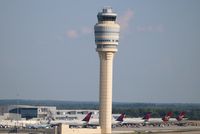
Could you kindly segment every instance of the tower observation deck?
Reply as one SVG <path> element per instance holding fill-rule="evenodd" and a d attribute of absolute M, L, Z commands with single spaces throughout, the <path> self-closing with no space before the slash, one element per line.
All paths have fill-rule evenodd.
<path fill-rule="evenodd" d="M 108 7 L 102 10 L 102 12 L 99 12 L 97 16 L 98 20 L 98 22 L 95 26 L 94 28 L 95 30 L 95 42 L 97 46 L 97 51 L 113 51 L 113 52 L 117 51 L 117 47 L 119 40 L 119 36 L 120 28 L 119 24 L 116 23 L 116 20 L 117 14 L 112 11 L 112 8 Z"/>
<path fill-rule="evenodd" d="M 108 7 L 104 8 L 103 8 L 102 12 L 99 12 L 97 16 L 98 19 L 98 23 L 94 26 L 95 34 L 96 51 L 98 52 L 100 60 L 100 84 L 99 82 L 100 88 L 99 92 L 100 110 L 100 116 L 99 116 L 101 131 L 102 134 L 111 134 L 112 116 L 112 81 L 113 63 L 113 59 L 114 55 L 117 51 L 117 47 L 119 40 L 119 36 L 120 28 L 119 24 L 116 23 L 116 20 L 117 14 L 112 11 L 112 8 Z"/>

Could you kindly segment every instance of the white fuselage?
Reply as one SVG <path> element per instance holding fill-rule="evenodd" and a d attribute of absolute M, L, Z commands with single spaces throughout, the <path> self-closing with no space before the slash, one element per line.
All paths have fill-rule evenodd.
<path fill-rule="evenodd" d="M 88 123 L 88 125 L 99 126 L 100 124 L 99 123 L 99 119 L 91 119 Z M 112 123 L 110 124 L 115 125 L 121 123 L 120 121 L 116 121 L 115 119 L 112 119 Z"/>
<path fill-rule="evenodd" d="M 145 122 L 146 121 L 142 118 L 124 118 L 124 122 L 123 120 L 122 124 L 140 124 Z"/>
<path fill-rule="evenodd" d="M 78 120 L 56 120 L 54 121 L 50 121 L 51 126 L 52 125 L 61 124 L 59 123 L 66 124 L 76 126 L 84 125 L 88 123 L 86 121 Z"/>

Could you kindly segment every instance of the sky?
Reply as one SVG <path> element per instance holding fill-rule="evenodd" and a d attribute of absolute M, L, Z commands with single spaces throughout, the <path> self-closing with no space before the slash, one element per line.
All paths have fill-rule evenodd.
<path fill-rule="evenodd" d="M 95 0 L 13 0 L 0 0 L 0 99 L 22 99 L 45 100 L 89 101 L 99 101 L 99 57 L 95 50 L 96 46 L 94 40 L 94 26 L 97 21 L 96 15 L 105 6 L 111 6 L 118 15 L 117 20 L 121 27 L 120 38 L 118 49 L 114 59 L 113 74 L 113 102 L 135 102 L 170 103 L 200 103 L 200 7 L 200 0 L 194 0 L 121 0 L 117 1 L 113 0 L 103 0 L 99 1 Z"/>

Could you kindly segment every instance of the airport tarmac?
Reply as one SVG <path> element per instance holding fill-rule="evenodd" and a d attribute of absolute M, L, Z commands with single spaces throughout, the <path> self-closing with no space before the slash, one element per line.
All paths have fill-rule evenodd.
<path fill-rule="evenodd" d="M 159 127 L 146 126 L 142 127 L 138 127 L 140 128 L 132 127 L 117 127 L 112 129 L 112 134 L 149 134 L 147 133 L 156 134 L 200 134 L 200 126 L 173 126 Z M 55 133 L 53 129 L 21 129 L 17 132 L 19 134 L 55 134 Z M 16 133 L 11 131 L 13 129 L 0 129 L 0 134 L 16 134 Z"/>
<path fill-rule="evenodd" d="M 113 134 L 138 134 L 148 133 L 155 134 L 153 133 L 158 134 L 168 134 L 166 133 L 171 134 L 200 134 L 200 126 L 175 126 L 159 127 L 152 127 L 148 126 L 146 127 L 133 128 L 127 127 L 118 127 L 113 129 Z"/>
<path fill-rule="evenodd" d="M 54 129 L 25 129 L 27 128 L 21 129 L 17 129 L 17 130 L 13 128 L 3 128 L 5 129 L 1 128 L 0 129 L 0 134 L 55 134 L 55 133 Z"/>

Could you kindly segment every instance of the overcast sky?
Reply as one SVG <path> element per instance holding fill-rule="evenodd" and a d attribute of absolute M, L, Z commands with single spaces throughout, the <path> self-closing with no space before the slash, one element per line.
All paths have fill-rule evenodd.
<path fill-rule="evenodd" d="M 99 87 L 99 58 L 95 48 L 93 27 L 97 21 L 96 15 L 105 6 L 112 6 L 113 10 L 118 14 L 118 21 L 121 25 L 120 42 L 118 47 L 118 51 L 114 59 L 113 94 L 113 101 L 122 102 L 157 102 L 166 103 L 175 102 L 200 103 L 200 0 L 194 0 L 128 0 L 114 1 L 103 0 L 99 1 L 95 0 L 13 0 L 0 0 L 0 99 L 13 99 L 17 98 L 24 99 L 42 99 L 61 100 L 84 101 L 98 101 Z"/>

